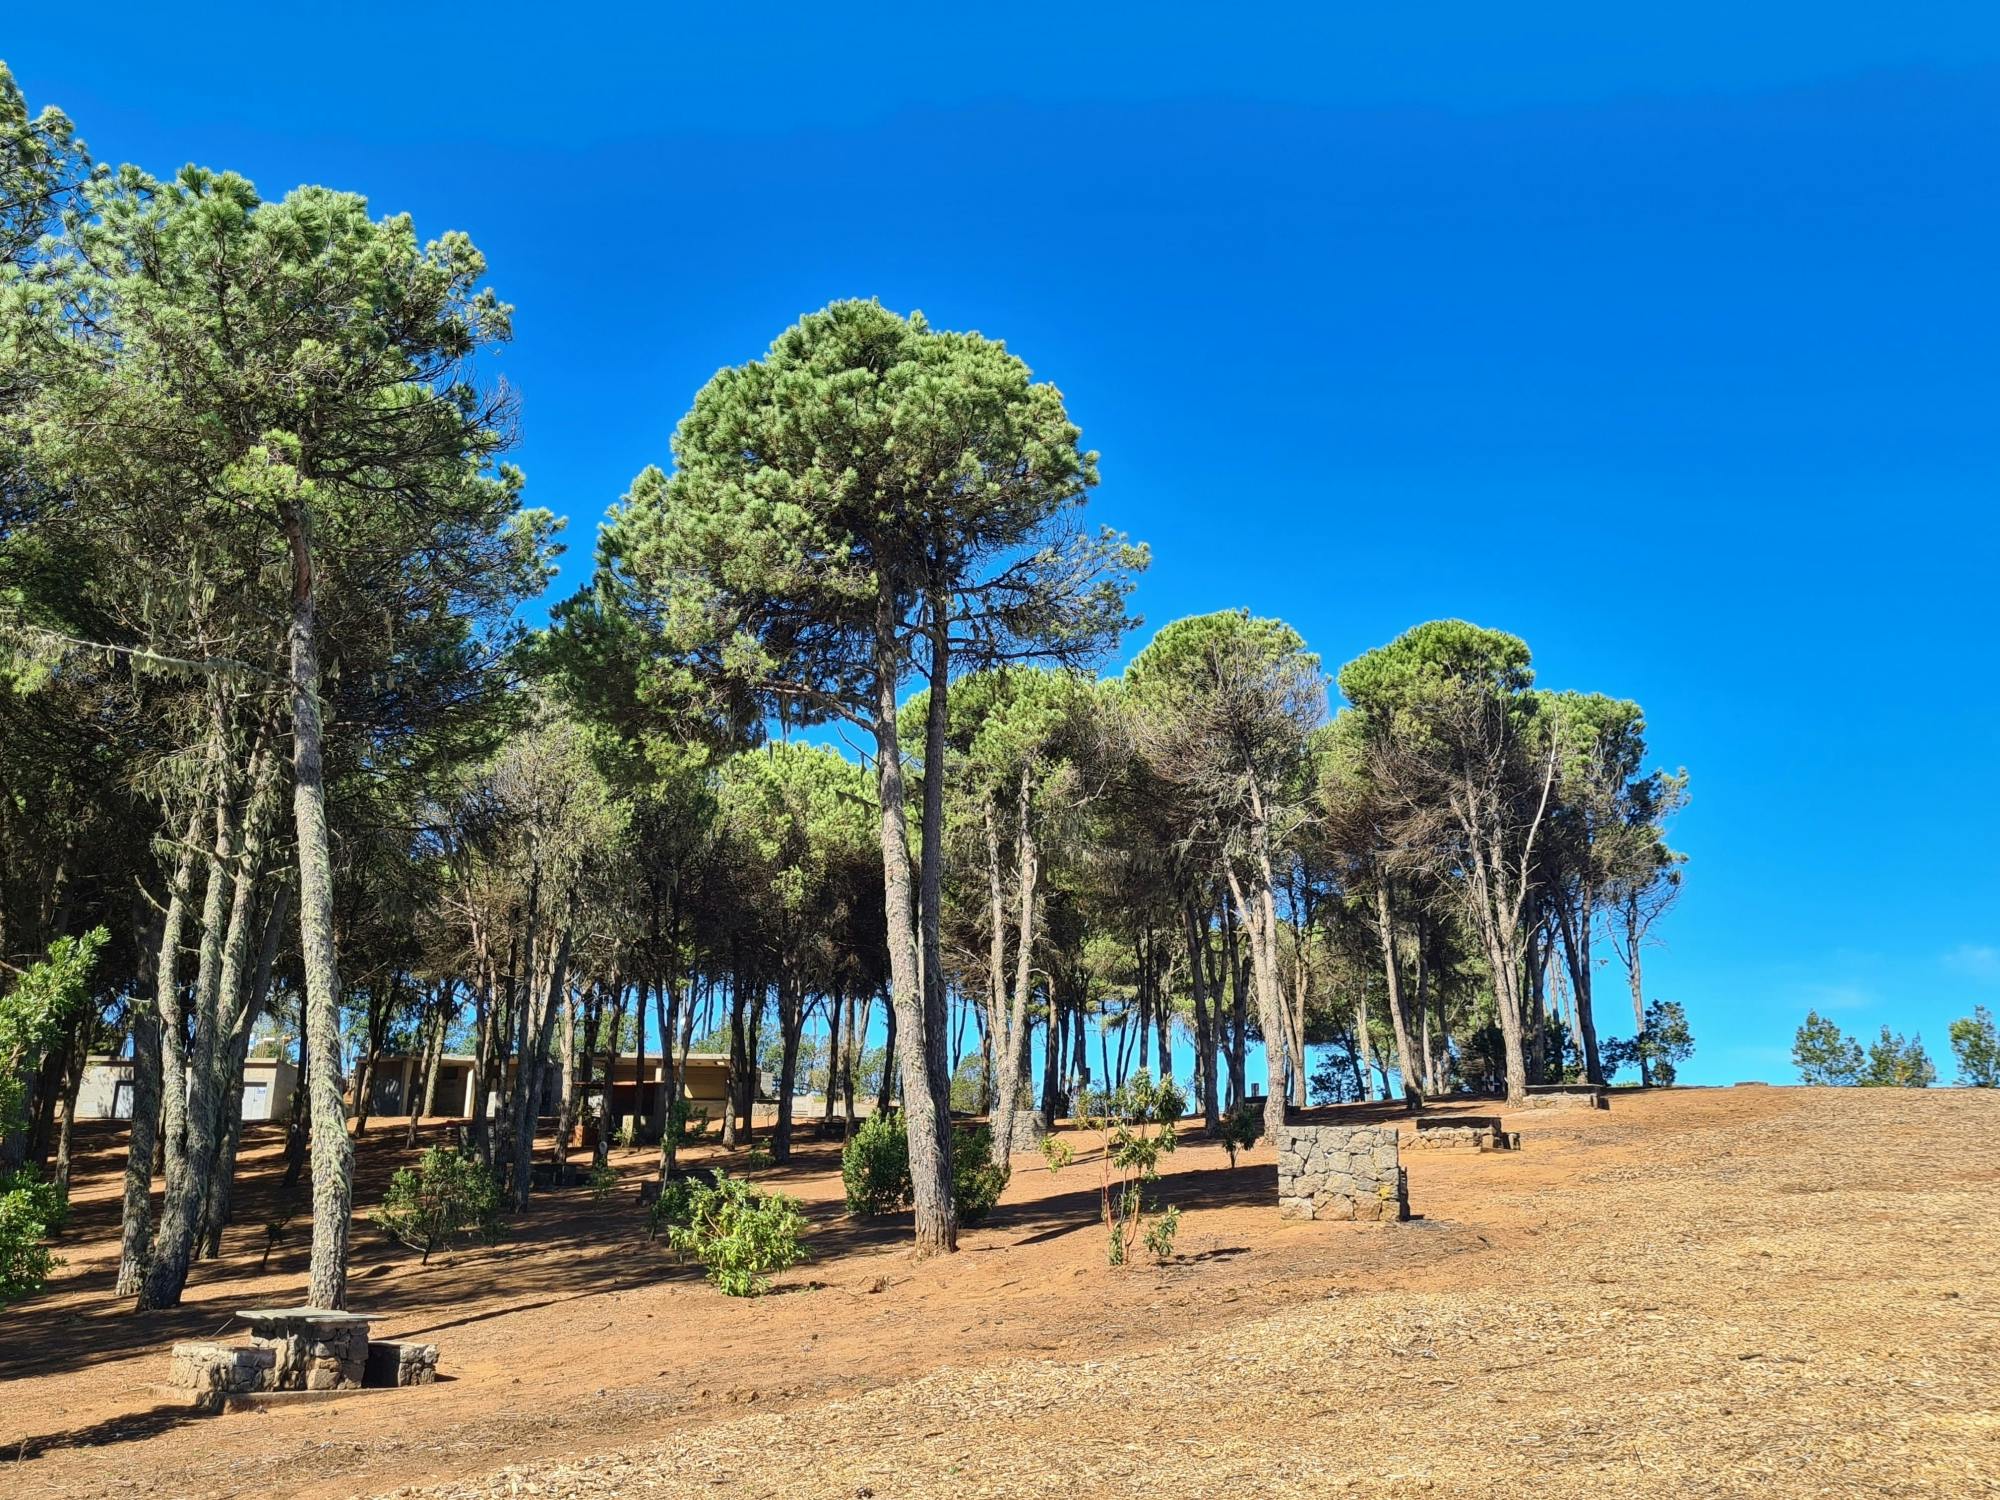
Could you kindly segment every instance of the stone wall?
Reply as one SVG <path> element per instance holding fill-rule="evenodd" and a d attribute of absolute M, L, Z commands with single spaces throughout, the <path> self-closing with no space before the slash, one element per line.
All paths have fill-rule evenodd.
<path fill-rule="evenodd" d="M 1412 1137 L 1406 1144 L 1410 1149 L 1487 1151 L 1519 1149 L 1519 1133 L 1506 1131 L 1499 1117 L 1448 1116 L 1433 1120 L 1420 1120 Z"/>
<path fill-rule="evenodd" d="M 267 1388 L 276 1359 L 274 1350 L 258 1344 L 234 1344 L 212 1341 L 184 1341 L 172 1345 L 169 1385 L 188 1391 L 199 1404 L 214 1406 L 225 1396 L 251 1393 Z"/>
<path fill-rule="evenodd" d="M 1277 1136 L 1279 1210 L 1284 1218 L 1323 1220 L 1401 1220 L 1408 1217 L 1407 1187 L 1399 1161 L 1398 1132 L 1394 1126 L 1298 1124 L 1282 1127 Z"/>
<path fill-rule="evenodd" d="M 365 1384 L 371 1387 L 396 1387 L 431 1384 L 435 1382 L 438 1354 L 437 1345 L 403 1341 L 371 1341 L 368 1348 Z"/>
<path fill-rule="evenodd" d="M 1533 1110 L 1609 1109 L 1608 1090 L 1600 1086 L 1584 1085 L 1530 1085 L 1523 1106 Z"/>

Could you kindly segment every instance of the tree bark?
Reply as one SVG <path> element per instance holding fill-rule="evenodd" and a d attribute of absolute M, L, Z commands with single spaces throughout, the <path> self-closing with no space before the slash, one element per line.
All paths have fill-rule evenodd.
<path fill-rule="evenodd" d="M 351 1226 L 352 1155 L 341 1093 L 339 1019 L 340 990 L 334 932 L 331 856 L 325 801 L 314 573 L 308 518 L 302 506 L 295 506 L 287 518 L 293 566 L 292 616 L 290 634 L 294 743 L 294 808 L 298 847 L 301 948 L 305 978 L 306 1047 L 310 1060 L 313 1231 L 307 1305 L 334 1310 L 345 1309 L 348 1249 Z"/>
<path fill-rule="evenodd" d="M 951 1195 L 949 1114 L 945 1102 L 948 1081 L 939 1078 L 943 1030 L 932 1022 L 928 990 L 942 981 L 941 966 L 933 962 L 927 975 L 919 975 L 917 904 L 912 891 L 906 791 L 897 718 L 896 693 L 901 652 L 896 637 L 896 600 L 886 588 L 878 602 L 874 725 L 894 1038 L 902 1067 L 904 1111 L 914 1202 L 915 1253 L 920 1257 L 956 1250 L 956 1220 Z M 931 958 L 932 875 L 940 854 L 938 837 L 930 836 L 924 852 L 924 957 Z M 933 645 L 931 707 L 937 726 L 926 730 L 941 743 L 946 664 Z M 933 790 L 942 797 L 942 755 L 926 763 L 926 809 Z"/>

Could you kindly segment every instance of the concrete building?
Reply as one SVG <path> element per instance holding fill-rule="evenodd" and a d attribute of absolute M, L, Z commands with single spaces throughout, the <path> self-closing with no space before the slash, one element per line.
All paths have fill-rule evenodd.
<path fill-rule="evenodd" d="M 132 1060 L 99 1055 L 88 1058 L 78 1096 L 77 1117 L 81 1119 L 131 1119 L 132 1110 Z M 299 1075 L 294 1064 L 284 1058 L 254 1057 L 245 1061 L 243 1083 L 243 1117 L 247 1122 L 288 1118 Z"/>

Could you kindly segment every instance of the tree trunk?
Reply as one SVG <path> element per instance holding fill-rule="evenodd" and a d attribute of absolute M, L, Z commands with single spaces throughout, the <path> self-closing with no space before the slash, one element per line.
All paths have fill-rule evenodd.
<path fill-rule="evenodd" d="M 166 908 L 154 930 L 154 963 L 152 1004 L 135 998 L 132 1014 L 132 1111 L 123 1194 L 120 1265 L 114 1292 L 119 1298 L 136 1297 L 142 1288 L 151 1236 L 150 1193 L 162 1105 L 162 1017 L 171 1014 L 178 1026 L 178 1005 L 160 997 L 178 992 L 178 950 L 185 919 L 185 893 L 192 874 L 193 826 L 170 886 Z"/>
<path fill-rule="evenodd" d="M 340 1078 L 340 987 L 335 949 L 332 874 L 324 788 L 313 568 L 306 512 L 295 506 L 288 525 L 293 564 L 293 608 L 290 634 L 294 738 L 294 806 L 298 848 L 301 945 L 306 991 L 306 1048 L 310 1057 L 313 1231 L 307 1305 L 334 1310 L 345 1309 L 353 1149 L 344 1117 Z"/>
<path fill-rule="evenodd" d="M 1039 880 L 1039 849 L 1031 821 L 1031 782 L 1025 769 L 1019 784 L 1017 812 L 1016 964 L 1011 1002 L 1003 1015 L 996 1005 L 991 1041 L 997 1069 L 993 1108 L 993 1161 L 1004 1167 L 1009 1160 L 1020 1095 L 1028 1025 L 1027 1008 L 1032 989 L 1032 961 L 1035 905 Z M 995 936 L 993 949 L 995 991 L 999 991 L 1004 964 L 1003 905 L 1000 894 L 996 840 L 992 869 Z"/>
<path fill-rule="evenodd" d="M 1205 1125 L 1211 1133 L 1218 1130 L 1221 1116 L 1214 1059 L 1213 1014 L 1207 1002 L 1207 982 L 1206 942 L 1201 915 L 1193 901 L 1184 906 L 1190 968 L 1198 1082 Z"/>
<path fill-rule="evenodd" d="M 919 976 L 918 908 L 912 888 L 906 793 L 897 718 L 896 696 L 902 652 L 897 639 L 897 601 L 887 588 L 878 600 L 874 721 L 893 1026 L 903 1074 L 904 1115 L 914 1199 L 915 1251 L 919 1257 L 956 1250 L 956 1220 L 951 1196 L 950 1129 L 946 1097 L 948 1082 L 939 1076 L 942 1053 L 941 1015 L 934 1026 L 928 990 L 942 986 L 942 968 L 936 963 L 932 880 L 938 871 L 940 824 L 928 826 L 924 852 L 922 941 L 931 972 Z M 934 630 L 928 739 L 936 739 L 939 752 L 926 763 L 926 807 L 943 792 L 942 733 L 948 664 Z"/>
<path fill-rule="evenodd" d="M 1396 1063 L 1405 1100 L 1413 1109 L 1422 1103 L 1414 1062 L 1416 1057 L 1403 995 L 1401 969 L 1389 882 L 1385 875 L 1375 881 L 1375 901 L 1378 932 L 1387 988 L 1387 998 L 1396 1049 Z"/>

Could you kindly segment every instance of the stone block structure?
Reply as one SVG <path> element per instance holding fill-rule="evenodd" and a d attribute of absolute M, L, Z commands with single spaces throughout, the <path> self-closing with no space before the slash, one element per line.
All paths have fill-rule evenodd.
<path fill-rule="evenodd" d="M 1536 1110 L 1579 1109 L 1609 1109 L 1609 1091 L 1602 1085 L 1582 1084 L 1528 1085 L 1524 1108 Z"/>
<path fill-rule="evenodd" d="M 1394 1126 L 1319 1124 L 1288 1124 L 1277 1133 L 1278 1195 L 1281 1217 L 1314 1220 L 1402 1220 L 1408 1218 L 1407 1183 L 1400 1165 L 1398 1133 Z"/>
<path fill-rule="evenodd" d="M 368 1343 L 365 1384 L 371 1387 L 395 1387 L 433 1384 L 437 1377 L 438 1350 L 436 1345 L 406 1341 L 385 1340 Z"/>
<path fill-rule="evenodd" d="M 275 1350 L 258 1344 L 235 1344 L 213 1341 L 186 1341 L 173 1344 L 168 1385 L 186 1392 L 196 1405 L 218 1408 L 227 1397 L 265 1390 L 276 1359 Z"/>
<path fill-rule="evenodd" d="M 1503 1129 L 1503 1120 L 1497 1116 L 1448 1115 L 1417 1120 L 1414 1137 L 1408 1144 L 1414 1149 L 1432 1149 L 1488 1151 L 1519 1149 L 1520 1134 Z"/>
<path fill-rule="evenodd" d="M 350 1390 L 362 1386 L 368 1361 L 369 1321 L 365 1316 L 313 1308 L 248 1310 L 237 1315 L 251 1326 L 254 1343 L 272 1349 L 276 1360 L 266 1389 L 284 1391 Z"/>

